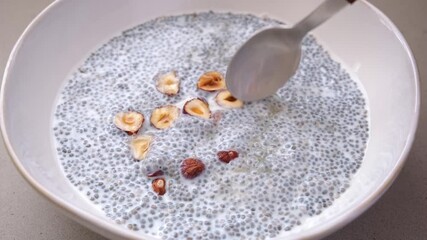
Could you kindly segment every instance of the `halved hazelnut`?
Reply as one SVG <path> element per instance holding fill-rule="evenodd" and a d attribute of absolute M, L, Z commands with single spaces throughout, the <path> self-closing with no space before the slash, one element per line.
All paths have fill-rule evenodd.
<path fill-rule="evenodd" d="M 159 178 L 152 181 L 152 185 L 153 191 L 157 193 L 159 195 L 164 195 L 166 192 L 166 182 L 164 178 Z"/>
<path fill-rule="evenodd" d="M 203 99 L 199 98 L 195 98 L 186 102 L 183 109 L 183 113 L 187 114 L 201 118 L 205 119 L 209 119 L 211 114 L 208 103 Z"/>
<path fill-rule="evenodd" d="M 193 158 L 187 158 L 189 159 L 185 159 L 181 164 L 181 172 L 184 177 L 188 179 L 193 179 L 198 176 L 204 171 L 205 167 L 204 163 L 201 160 Z"/>
<path fill-rule="evenodd" d="M 213 71 L 209 72 L 207 72 L 202 75 L 199 79 L 197 86 L 199 89 L 210 92 L 219 90 L 227 88 L 226 87 L 226 86 L 224 78 L 221 73 Z"/>
<path fill-rule="evenodd" d="M 179 108 L 175 106 L 171 105 L 167 105 L 167 106 L 160 107 L 153 110 L 150 120 L 152 125 L 156 128 L 159 129 L 165 129 L 171 127 L 174 121 L 178 118 L 179 114 Z"/>
<path fill-rule="evenodd" d="M 179 92 L 180 80 L 177 76 L 175 71 L 174 71 L 164 74 L 160 74 L 155 77 L 156 79 L 156 87 L 158 91 L 167 95 L 171 96 L 175 95 Z"/>
<path fill-rule="evenodd" d="M 143 123 L 145 119 L 144 118 L 143 114 L 136 112 L 121 112 L 117 114 L 116 114 L 113 121 L 116 127 L 126 132 L 131 135 L 137 133 L 142 126 Z"/>
<path fill-rule="evenodd" d="M 240 100 L 239 100 L 233 96 L 231 94 L 228 90 L 225 90 L 218 93 L 215 99 L 218 105 L 219 105 L 226 108 L 239 108 L 243 106 L 243 102 Z"/>
<path fill-rule="evenodd" d="M 135 138 L 131 140 L 131 148 L 133 156 L 136 160 L 143 160 L 146 156 L 149 150 L 153 137 L 148 135 L 144 135 L 136 137 Z"/>

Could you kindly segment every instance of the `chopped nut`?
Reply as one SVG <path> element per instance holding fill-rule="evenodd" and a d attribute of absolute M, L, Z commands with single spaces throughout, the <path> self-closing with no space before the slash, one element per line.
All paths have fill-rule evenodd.
<path fill-rule="evenodd" d="M 143 160 L 146 156 L 147 152 L 148 153 L 153 137 L 148 135 L 144 135 L 136 137 L 131 141 L 131 148 L 133 156 L 136 160 Z"/>
<path fill-rule="evenodd" d="M 185 159 L 181 164 L 181 172 L 184 177 L 188 179 L 193 179 L 198 176 L 204 171 L 205 167 L 204 163 L 201 160 L 193 158 L 187 158 L 189 159 Z"/>
<path fill-rule="evenodd" d="M 184 106 L 183 111 L 186 115 L 187 114 L 201 118 L 205 119 L 209 119 L 211 114 L 208 103 L 203 99 L 199 98 L 194 98 L 194 99 L 187 101 Z"/>
<path fill-rule="evenodd" d="M 153 110 L 150 120 L 152 125 L 156 128 L 159 129 L 165 129 L 171 127 L 175 120 L 178 118 L 179 114 L 179 110 L 180 109 L 175 106 L 171 105 L 167 105 L 167 106 L 160 107 Z"/>
<path fill-rule="evenodd" d="M 117 114 L 116 114 L 113 121 L 116 127 L 124 131 L 130 135 L 136 134 L 142 126 L 144 121 L 144 117 L 141 113 L 135 112 L 121 112 Z"/>
<path fill-rule="evenodd" d="M 153 191 L 157 193 L 159 195 L 164 195 L 166 192 L 166 182 L 164 178 L 157 178 L 152 181 L 152 185 Z"/>
<path fill-rule="evenodd" d="M 162 170 L 158 170 L 153 172 L 152 172 L 148 174 L 147 173 L 147 177 L 155 177 L 164 175 L 164 172 Z"/>
<path fill-rule="evenodd" d="M 229 163 L 231 161 L 235 159 L 239 156 L 238 152 L 237 152 L 233 150 L 228 150 L 230 151 L 219 151 L 217 154 L 219 160 L 225 163 Z"/>
<path fill-rule="evenodd" d="M 217 111 L 213 113 L 212 116 L 213 121 L 215 124 L 219 124 L 219 123 L 223 117 L 223 113 L 221 111 Z"/>
<path fill-rule="evenodd" d="M 239 100 L 232 96 L 230 92 L 226 90 L 225 90 L 218 93 L 215 99 L 218 105 L 228 108 L 239 108 L 243 106 L 243 102 L 240 100 Z"/>
<path fill-rule="evenodd" d="M 158 91 L 167 95 L 170 96 L 176 95 L 179 92 L 180 80 L 177 76 L 175 71 L 174 71 L 164 74 L 159 74 L 155 77 L 156 79 L 156 87 Z"/>
<path fill-rule="evenodd" d="M 199 79 L 197 86 L 199 89 L 210 92 L 219 90 L 227 88 L 226 87 L 226 86 L 224 78 L 219 72 L 211 71 L 212 72 L 207 72 L 202 75 Z"/>

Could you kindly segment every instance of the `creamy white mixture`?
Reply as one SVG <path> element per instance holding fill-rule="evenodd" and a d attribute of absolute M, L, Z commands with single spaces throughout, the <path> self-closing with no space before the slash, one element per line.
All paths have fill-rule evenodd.
<path fill-rule="evenodd" d="M 217 71 L 225 73 L 227 64 L 238 46 L 260 28 L 279 24 L 273 20 L 249 15 L 206 13 L 159 18 L 137 26 L 112 39 L 97 50 L 70 76 L 60 95 L 55 113 L 53 131 L 59 159 L 69 181 L 106 214 L 110 218 L 130 229 L 155 235 L 165 239 L 260 239 L 272 237 L 303 223 L 306 218 L 319 214 L 348 188 L 351 178 L 362 162 L 368 136 L 368 121 L 366 101 L 355 81 L 322 48 L 311 36 L 303 41 L 303 56 L 299 72 L 274 96 L 258 102 L 246 103 L 241 109 L 224 109 L 217 106 L 213 100 L 215 93 L 207 93 L 196 89 L 196 81 L 205 71 Z M 181 108 L 185 101 L 195 97 L 208 98 L 212 111 L 222 116 L 219 123 L 182 114 L 171 128 L 160 131 L 149 126 L 149 116 L 155 107 L 172 104 Z M 133 109 L 144 114 L 146 121 L 139 134 L 153 134 L 154 140 L 146 159 L 138 162 L 134 160 L 129 148 L 130 136 L 115 127 L 112 120 L 116 113 Z M 154 79 L 158 72 L 175 70 L 182 82 L 178 96 L 167 97 L 156 90 Z M 179 168 L 181 161 L 191 156 L 205 162 L 206 170 L 193 180 L 183 179 Z M 165 195 L 159 196 L 153 192 L 147 173 L 159 169 L 164 171 L 167 182 Z M 217 160 L 217 151 L 235 149 L 240 157 L 227 164 Z"/>

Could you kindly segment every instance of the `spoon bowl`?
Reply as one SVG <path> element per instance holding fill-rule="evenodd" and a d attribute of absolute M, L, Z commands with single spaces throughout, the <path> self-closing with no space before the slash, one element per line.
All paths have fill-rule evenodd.
<path fill-rule="evenodd" d="M 282 28 L 278 27 L 266 29 L 257 33 L 239 48 L 229 64 L 226 76 L 226 81 L 227 87 L 234 97 L 246 101 L 252 101 L 262 99 L 272 95 L 290 79 L 297 71 L 301 57 L 301 42 L 306 34 L 330 18 L 346 6 L 355 2 L 355 0 L 326 0 L 314 10 L 314 11 L 292 28 Z"/>
<path fill-rule="evenodd" d="M 236 79 L 236 81 L 227 81 L 227 87 L 232 94 L 237 98 L 246 101 L 251 101 L 261 99 L 269 96 L 275 93 L 290 78 L 294 75 L 298 68 L 301 56 L 301 40 L 299 35 L 291 27 L 290 29 L 277 27 L 263 30 L 258 32 L 241 47 L 233 58 L 228 69 L 237 69 L 242 66 L 245 68 L 240 71 L 227 71 L 226 79 Z"/>

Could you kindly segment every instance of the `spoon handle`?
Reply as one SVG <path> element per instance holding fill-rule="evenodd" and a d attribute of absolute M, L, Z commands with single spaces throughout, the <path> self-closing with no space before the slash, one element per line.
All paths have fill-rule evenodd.
<path fill-rule="evenodd" d="M 293 28 L 296 32 L 302 39 L 305 35 L 313 29 L 320 25 L 342 9 L 347 6 L 357 1 L 355 0 L 326 0 L 320 5 L 312 12 L 305 18 L 295 25 Z"/>

